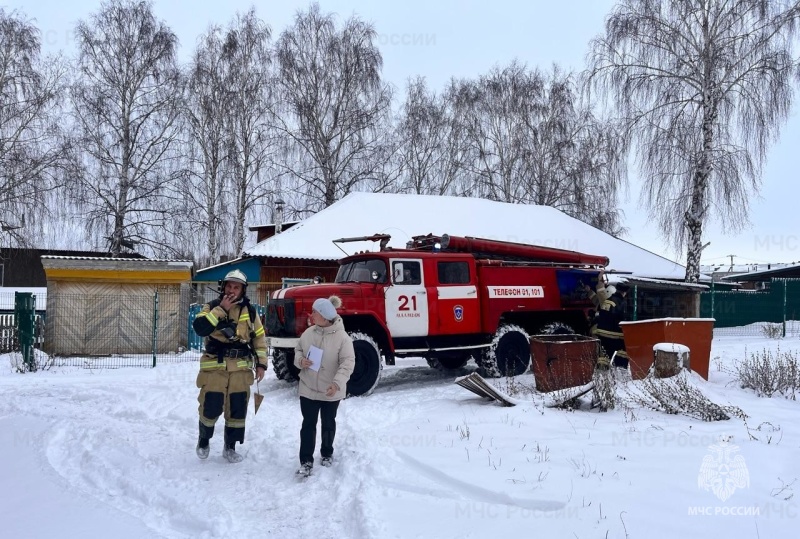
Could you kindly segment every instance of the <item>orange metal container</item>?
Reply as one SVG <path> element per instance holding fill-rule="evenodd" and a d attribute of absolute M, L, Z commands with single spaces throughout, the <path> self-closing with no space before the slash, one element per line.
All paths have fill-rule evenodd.
<path fill-rule="evenodd" d="M 623 332 L 627 354 L 630 358 L 631 375 L 633 379 L 642 379 L 646 376 L 653 362 L 654 355 L 653 348 L 655 344 L 668 342 L 681 344 L 689 347 L 690 368 L 708 381 L 710 356 L 714 322 L 714 318 L 660 318 L 650 320 L 623 322 L 619 323 Z"/>
<path fill-rule="evenodd" d="M 584 385 L 591 381 L 594 368 L 598 358 L 599 344 L 598 339 L 575 334 L 565 335 L 533 335 L 530 339 L 530 345 L 532 360 L 532 366 L 538 391 L 547 392 Z"/>

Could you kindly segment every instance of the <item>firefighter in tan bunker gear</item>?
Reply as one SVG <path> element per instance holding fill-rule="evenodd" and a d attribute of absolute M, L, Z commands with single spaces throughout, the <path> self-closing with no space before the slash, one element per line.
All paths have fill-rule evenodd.
<path fill-rule="evenodd" d="M 235 451 L 235 442 L 244 443 L 245 423 L 250 394 L 250 387 L 255 379 L 262 380 L 267 366 L 267 351 L 265 333 L 261 321 L 246 295 L 247 279 L 243 272 L 234 269 L 222 279 L 220 297 L 204 305 L 193 321 L 193 326 L 197 334 L 205 338 L 204 352 L 200 359 L 200 370 L 196 382 L 199 389 L 199 438 L 196 451 L 199 458 L 206 459 L 209 454 L 209 441 L 213 435 L 216 422 L 224 410 L 225 425 L 223 457 L 230 462 L 241 462 L 242 456 Z M 254 357 L 256 370 L 255 377 L 253 371 Z"/>

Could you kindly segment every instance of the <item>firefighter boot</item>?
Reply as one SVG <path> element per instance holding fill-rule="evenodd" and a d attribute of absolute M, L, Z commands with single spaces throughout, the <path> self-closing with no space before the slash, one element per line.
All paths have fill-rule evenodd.
<path fill-rule="evenodd" d="M 243 460 L 243 456 L 235 451 L 235 442 L 231 442 L 229 446 L 227 443 L 223 451 L 223 456 L 228 462 L 233 463 L 238 463 Z"/>
<path fill-rule="evenodd" d="M 207 427 L 201 423 L 199 425 L 199 436 L 196 451 L 197 457 L 203 460 L 208 458 L 210 449 L 209 444 L 209 440 L 213 435 L 214 427 Z"/>
<path fill-rule="evenodd" d="M 210 449 L 208 440 L 200 438 L 196 447 L 196 453 L 198 457 L 203 460 L 207 459 L 209 455 Z"/>
<path fill-rule="evenodd" d="M 236 453 L 235 449 L 226 447 L 223 451 L 223 456 L 228 462 L 233 463 L 237 463 L 242 462 L 243 458 L 240 454 Z"/>

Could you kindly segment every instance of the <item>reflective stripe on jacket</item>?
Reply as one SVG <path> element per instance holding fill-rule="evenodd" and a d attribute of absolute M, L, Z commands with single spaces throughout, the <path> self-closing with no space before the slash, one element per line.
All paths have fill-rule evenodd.
<path fill-rule="evenodd" d="M 203 306 L 193 322 L 193 327 L 198 335 L 205 337 L 205 350 L 200 359 L 200 369 L 205 370 L 223 369 L 228 370 L 245 370 L 253 368 L 253 358 L 249 356 L 240 356 L 233 358 L 225 356 L 225 361 L 220 362 L 218 355 L 207 352 L 217 346 L 229 346 L 240 349 L 245 348 L 249 343 L 252 347 L 258 364 L 266 368 L 267 364 L 267 349 L 265 331 L 260 319 L 257 315 L 251 321 L 248 306 L 250 301 L 245 297 L 227 312 L 219 305 L 219 300 L 215 300 Z M 220 324 L 227 325 L 230 321 L 234 322 L 236 326 L 235 335 L 230 341 L 219 328 Z"/>
<path fill-rule="evenodd" d="M 620 293 L 614 293 L 611 297 L 605 300 L 601 305 L 598 311 L 596 335 L 610 338 L 623 339 L 623 333 L 619 323 L 625 319 L 625 299 Z"/>

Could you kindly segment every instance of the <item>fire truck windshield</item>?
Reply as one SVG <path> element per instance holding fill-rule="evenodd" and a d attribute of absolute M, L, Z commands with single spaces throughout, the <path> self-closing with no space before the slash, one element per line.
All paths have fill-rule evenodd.
<path fill-rule="evenodd" d="M 362 260 L 351 262 L 340 266 L 336 277 L 335 282 L 339 283 L 352 282 L 371 282 L 386 283 L 386 267 L 384 259 L 377 259 Z M 378 272 L 378 277 L 377 281 L 373 281 L 372 276 L 373 271 Z"/>

